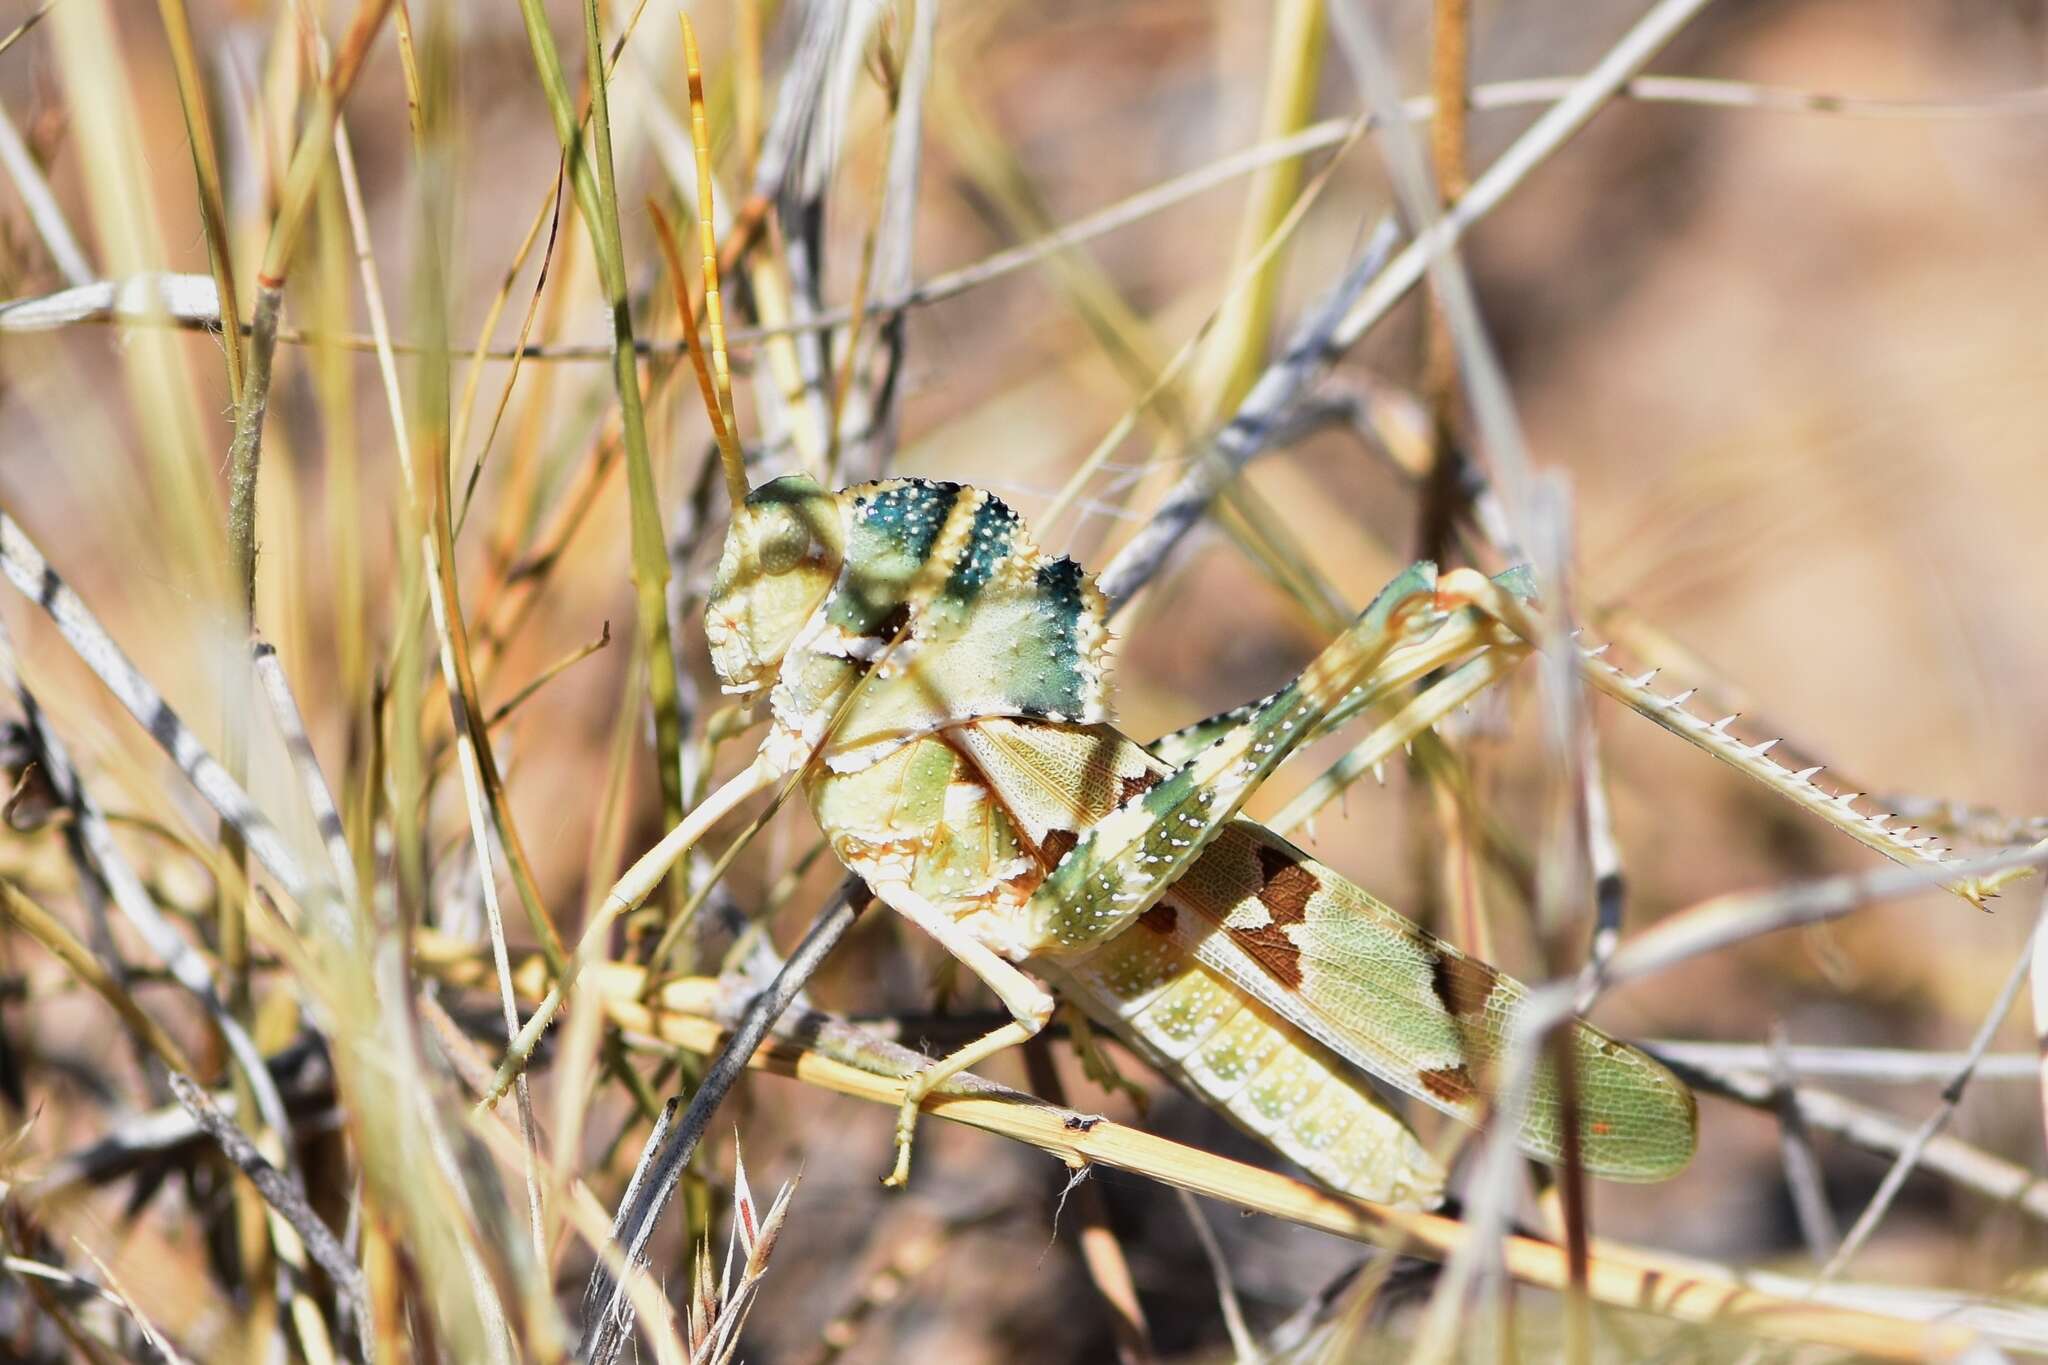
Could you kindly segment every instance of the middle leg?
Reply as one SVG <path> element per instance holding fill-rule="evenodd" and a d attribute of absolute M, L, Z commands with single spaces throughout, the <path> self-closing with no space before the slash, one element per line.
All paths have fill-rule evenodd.
<path fill-rule="evenodd" d="M 871 886 L 877 897 L 926 933 L 990 987 L 1013 1017 L 1011 1021 L 906 1077 L 908 1083 L 898 1118 L 896 1164 L 884 1184 L 899 1187 L 908 1181 L 913 1133 L 923 1101 L 945 1081 L 994 1055 L 1036 1037 L 1052 1017 L 1056 1001 L 1043 987 L 970 933 L 955 918 L 901 881 L 880 881 Z"/>

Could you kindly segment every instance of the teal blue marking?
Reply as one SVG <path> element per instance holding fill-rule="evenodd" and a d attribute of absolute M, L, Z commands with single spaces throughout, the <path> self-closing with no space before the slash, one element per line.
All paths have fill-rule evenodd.
<path fill-rule="evenodd" d="M 1307 699 L 1299 677 L 1259 705 L 1243 724 L 1241 762 L 1203 778 L 1199 758 L 1183 764 L 1138 799 L 1147 819 L 1139 836 L 1118 848 L 1100 850 L 1101 826 L 1087 832 L 1034 893 L 1034 903 L 1052 903 L 1045 923 L 1065 945 L 1093 941 L 1114 932 L 1150 907 L 1201 855 L 1202 851 L 1262 781 L 1315 732 L 1337 698 Z M 1388 630 L 1398 612 L 1435 591 L 1435 565 L 1420 561 L 1388 584 L 1345 633 L 1355 649 L 1375 662 L 1392 646 Z"/>
<path fill-rule="evenodd" d="M 856 523 L 889 542 L 918 564 L 925 562 L 963 488 L 958 483 L 912 479 L 899 486 L 856 500 Z"/>
<path fill-rule="evenodd" d="M 1009 556 L 1021 518 L 1003 502 L 992 496 L 984 495 L 984 500 L 976 510 L 965 548 L 942 589 L 941 597 L 946 603 L 963 609 L 971 604 L 994 575 L 1003 560 Z"/>
<path fill-rule="evenodd" d="M 932 552 L 963 486 L 949 482 L 915 480 L 856 496 L 846 555 L 847 575 L 827 608 L 829 621 L 854 635 L 870 636 L 882 633 L 885 626 L 907 621 L 909 589 Z"/>
<path fill-rule="evenodd" d="M 1045 652 L 1040 681 L 1041 694 L 1056 700 L 1051 707 L 1026 707 L 1026 714 L 1075 716 L 1088 690 L 1088 664 L 1082 634 L 1084 621 L 1089 615 L 1084 570 L 1072 558 L 1062 557 L 1042 565 L 1035 579 Z"/>

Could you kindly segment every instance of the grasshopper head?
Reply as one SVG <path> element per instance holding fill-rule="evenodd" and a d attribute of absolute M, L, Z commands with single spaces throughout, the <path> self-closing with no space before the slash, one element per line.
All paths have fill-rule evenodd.
<path fill-rule="evenodd" d="M 753 490 L 734 515 L 706 609 L 706 628 L 713 664 L 728 692 L 750 694 L 763 689 L 773 678 L 796 635 L 828 595 L 839 574 L 844 551 L 844 535 L 838 498 L 806 475 L 782 476 Z"/>

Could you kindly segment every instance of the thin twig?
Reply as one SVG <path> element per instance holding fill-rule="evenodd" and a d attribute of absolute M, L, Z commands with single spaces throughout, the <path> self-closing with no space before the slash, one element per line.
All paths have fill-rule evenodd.
<path fill-rule="evenodd" d="M 1859 874 L 1843 874 L 1762 891 L 1714 898 L 1663 920 L 1618 948 L 1601 975 L 1602 989 L 1669 969 L 1684 961 L 1787 928 L 1836 920 L 1870 902 L 1944 888 L 1948 877 L 1966 877 L 2048 866 L 2048 847 L 1945 863 L 1941 872 L 1911 867 L 1885 867 Z"/>
<path fill-rule="evenodd" d="M 1841 1078 L 1883 1084 L 1922 1084 L 1947 1081 L 1961 1066 L 1966 1054 L 1959 1051 L 1925 1051 L 1917 1049 L 1788 1044 L 1781 1049 L 1773 1045 L 1650 1039 L 1637 1041 L 1667 1060 L 1718 1071 L 1769 1072 L 1780 1060 L 1794 1078 Z M 1975 1073 L 1977 1081 L 2015 1081 L 2036 1079 L 2040 1061 L 2034 1053 L 2014 1051 L 1987 1054 L 1979 1060 Z"/>
<path fill-rule="evenodd" d="M 1921 1155 L 1920 1166 L 1996 1202 L 2009 1205 L 2038 1221 L 2048 1222 L 2048 1181 L 2018 1164 L 1945 1134 L 1932 1138 Z M 1886 1157 L 1894 1157 L 1910 1145 L 1914 1132 L 1892 1116 L 1829 1091 L 1801 1085 L 1797 1093 L 1803 1122 L 1811 1129 L 1828 1134 L 1849 1145 Z M 1780 1088 L 1763 1070 L 1724 1070 L 1708 1064 L 1689 1062 L 1652 1048 L 1653 1052 L 1694 1089 L 1740 1103 L 1764 1113 L 1776 1112 Z"/>
<path fill-rule="evenodd" d="M 705 1073 L 686 1111 L 670 1130 L 658 1125 L 647 1142 L 612 1225 L 612 1240 L 622 1250 L 626 1266 L 641 1265 L 649 1237 L 715 1110 L 745 1069 L 777 1020 L 858 917 L 856 884 L 850 879 L 822 911 L 768 988 L 751 1001 Z M 633 1313 L 621 1281 L 614 1278 L 601 1259 L 591 1276 L 583 1299 L 581 1357 L 594 1365 L 610 1365 L 632 1333 Z"/>
<path fill-rule="evenodd" d="M 292 898 L 314 916 L 333 940 L 345 944 L 352 938 L 353 923 L 341 913 L 331 888 L 310 880 L 278 830 L 120 649 L 82 601 L 61 579 L 12 516 L 0 511 L 0 571 L 16 589 L 50 616 L 64 639 L 174 762 L 217 814 L 240 831 L 250 849 Z"/>
<path fill-rule="evenodd" d="M 1372 279 L 1379 275 L 1397 237 L 1392 222 L 1383 223 L 1339 282 L 1309 309 L 1277 357 L 1250 388 L 1236 412 L 1196 458 L 1192 467 L 1166 496 L 1149 521 L 1122 548 L 1098 577 L 1098 587 L 1116 608 L 1125 604 L 1158 572 L 1173 549 L 1242 466 L 1268 447 L 1294 404 L 1343 350 L 1332 341 L 1334 329 Z"/>
<path fill-rule="evenodd" d="M 2048 917 L 2048 900 L 2044 900 L 2044 907 L 2002 987 L 1980 1025 L 1962 1064 L 1944 1087 L 1939 1102 L 1894 1161 L 1874 1195 L 1817 1277 L 1823 1282 L 1833 1278 L 1853 1260 L 1879 1226 L 1907 1178 L 1921 1160 L 1927 1146 L 1953 1116 L 1974 1073 L 1976 1062 L 1987 1050 L 2016 1001 L 2032 967 L 2032 945 L 2040 936 L 2041 920 Z"/>
<path fill-rule="evenodd" d="M 871 300 L 862 311 L 870 318 L 941 302 L 1112 232 L 1269 165 L 1340 144 L 1357 132 L 1354 120 L 1332 118 L 1292 136 L 1244 149 L 1069 223 L 1055 232 L 934 277 L 904 292 Z M 1694 77 L 1635 76 L 1614 90 L 1615 99 L 1745 110 L 1875 119 L 1940 120 L 2039 115 L 2048 111 L 2048 88 L 2011 91 L 1975 98 L 1899 100 L 1840 95 Z M 168 322 L 176 326 L 218 329 L 222 318 L 211 276 L 186 275 L 162 309 L 117 304 L 116 292 L 124 282 L 97 280 L 63 293 L 0 304 L 0 330 L 25 330 L 76 322 Z M 1581 76 L 1524 79 L 1477 86 L 1470 91 L 1472 108 L 1490 111 L 1558 101 L 1583 81 Z M 488 359 L 583 363 L 611 359 L 609 342 L 484 348 L 471 353 Z M 727 341 L 742 346 L 800 331 L 845 327 L 852 319 L 846 309 L 828 310 L 805 323 L 732 329 Z M 327 344 L 364 352 L 376 349 L 369 335 L 315 333 L 280 325 L 276 339 L 287 344 Z M 640 339 L 634 345 L 642 356 L 681 356 L 685 342 Z M 1424 96 L 1403 102 L 1410 120 L 1429 118 L 1433 102 Z M 420 353 L 417 343 L 399 340 L 393 347 L 400 354 Z"/>
<path fill-rule="evenodd" d="M 1782 1026 L 1773 1026 L 1771 1049 L 1773 1056 L 1772 1079 L 1776 1087 L 1782 1161 L 1797 1220 L 1811 1256 L 1818 1264 L 1829 1262 L 1840 1243 L 1840 1234 L 1827 1200 L 1825 1186 L 1790 1066 L 1785 1057 L 1786 1045 Z"/>
<path fill-rule="evenodd" d="M 1346 319 L 1336 335 L 1340 344 L 1349 345 L 1378 322 L 1423 275 L 1433 261 L 1443 259 L 1467 230 L 1492 210 L 1537 167 L 1581 129 L 1596 111 L 1621 93 L 1635 75 L 1709 0 L 1662 0 L 1583 76 L 1575 79 L 1561 98 L 1488 167 L 1440 220 L 1391 263 Z"/>
<path fill-rule="evenodd" d="M 1109 1223 L 1108 1211 L 1098 1183 L 1086 1178 L 1091 1173 L 1082 1167 L 1071 1173 L 1059 1204 L 1073 1203 L 1079 1224 L 1078 1237 L 1083 1263 L 1102 1301 L 1108 1308 L 1119 1361 L 1122 1365 L 1143 1365 L 1153 1357 L 1150 1331 L 1136 1293 L 1128 1258 Z M 1042 1034 L 1024 1046 L 1024 1059 L 1031 1090 L 1051 1104 L 1066 1106 L 1065 1093 L 1046 1038 Z"/>
<path fill-rule="evenodd" d="M 333 137 L 341 111 L 393 0 L 363 0 L 331 66 L 317 83 L 311 110 L 295 147 L 257 275 L 248 347 L 229 454 L 228 537 L 235 584 L 244 616 L 253 620 L 256 569 L 256 495 L 262 443 L 285 283 L 307 213 L 333 148 Z"/>
<path fill-rule="evenodd" d="M 317 1264 L 333 1283 L 340 1300 L 344 1325 L 354 1323 L 360 1336 L 365 1336 L 368 1323 L 363 1275 L 360 1268 L 305 1199 L 305 1195 L 258 1151 L 232 1119 L 215 1107 L 204 1090 L 185 1075 L 173 1071 L 169 1080 L 174 1093 L 203 1131 L 217 1143 L 229 1160 L 251 1180 L 263 1197 L 294 1229 Z"/>
<path fill-rule="evenodd" d="M 90 265 L 49 185 L 41 173 L 12 120 L 0 110 L 0 166 L 5 169 L 60 274 L 73 288 L 92 284 L 98 273 Z"/>
<path fill-rule="evenodd" d="M 331 870 L 345 906 L 358 906 L 355 866 L 340 814 L 307 733 L 301 713 L 273 644 L 258 640 L 253 649 L 254 666 L 301 783 L 302 792 L 311 808 L 317 829 L 327 849 Z"/>
<path fill-rule="evenodd" d="M 1194 1231 L 1198 1245 L 1210 1269 L 1225 1327 L 1239 1362 L 1257 1362 L 1264 1357 L 1246 1322 L 1227 1257 L 1195 1196 L 1185 1190 L 1177 1190 L 1176 1195 L 1184 1213 Z"/>

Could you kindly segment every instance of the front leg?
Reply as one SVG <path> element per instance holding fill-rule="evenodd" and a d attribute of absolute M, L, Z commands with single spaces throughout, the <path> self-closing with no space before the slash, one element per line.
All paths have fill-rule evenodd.
<path fill-rule="evenodd" d="M 1041 986 L 966 930 L 956 919 L 899 880 L 873 883 L 874 895 L 938 942 L 955 959 L 965 965 L 997 995 L 1013 1020 L 906 1077 L 908 1084 L 899 1114 L 896 1164 L 884 1184 L 902 1187 L 908 1180 L 914 1127 L 923 1101 L 945 1081 L 1000 1052 L 1029 1040 L 1043 1029 L 1052 1016 L 1056 1001 Z"/>

